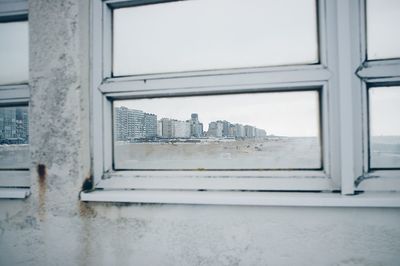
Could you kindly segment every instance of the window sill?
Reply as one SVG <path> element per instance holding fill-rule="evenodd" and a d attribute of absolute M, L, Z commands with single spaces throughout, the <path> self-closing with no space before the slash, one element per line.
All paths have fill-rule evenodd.
<path fill-rule="evenodd" d="M 0 199 L 23 199 L 27 198 L 30 194 L 30 189 L 26 188 L 0 188 Z"/>
<path fill-rule="evenodd" d="M 97 190 L 90 192 L 81 192 L 80 196 L 82 201 L 107 202 L 155 203 L 176 204 L 196 204 L 219 205 L 241 205 L 264 206 L 296 206 L 319 207 L 400 207 L 400 193 L 396 192 L 371 192 L 348 196 L 337 193 L 322 192 L 318 193 L 306 192 L 268 192 L 212 191 L 172 191 L 150 190 Z"/>

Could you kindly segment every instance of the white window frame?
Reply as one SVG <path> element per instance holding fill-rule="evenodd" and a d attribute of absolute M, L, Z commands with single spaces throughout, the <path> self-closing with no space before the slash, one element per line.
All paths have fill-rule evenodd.
<path fill-rule="evenodd" d="M 29 169 L 11 169 L 9 170 L 0 170 L 0 198 L 26 198 L 30 193 L 29 189 L 30 185 L 30 173 Z M 0 106 L 29 105 L 30 94 L 29 83 L 20 83 L 22 84 L 0 85 Z M 24 21 L 28 21 L 28 2 L 25 0 L 20 1 L 6 2 L 0 1 L 0 22 Z"/>
<path fill-rule="evenodd" d="M 358 183 L 364 176 L 365 146 L 363 142 L 364 127 L 363 116 L 364 103 L 353 99 L 361 99 L 363 83 L 354 71 L 361 65 L 364 46 L 360 47 L 362 37 L 362 16 L 363 0 L 348 1 L 332 0 L 317 0 L 319 37 L 319 63 L 312 65 L 300 65 L 269 67 L 246 68 L 230 70 L 217 70 L 197 71 L 124 77 L 112 77 L 112 52 L 111 48 L 112 28 L 112 9 L 129 6 L 167 1 L 141 0 L 92 0 L 91 33 L 91 145 L 94 186 L 96 191 L 116 191 L 115 201 L 153 202 L 151 198 L 157 198 L 157 202 L 186 202 L 178 195 L 199 190 L 218 193 L 229 193 L 241 191 L 316 191 L 339 192 L 343 195 L 352 195 L 361 190 L 369 190 L 362 186 L 368 178 Z M 286 91 L 287 89 L 294 90 L 317 88 L 321 91 L 321 107 L 323 159 L 323 170 L 319 171 L 156 171 L 114 171 L 112 163 L 112 100 L 130 97 L 194 95 L 206 93 L 273 91 Z M 136 194 L 130 198 L 121 194 L 123 190 L 135 190 L 148 196 Z M 82 200 L 96 200 L 95 192 L 81 194 Z M 166 196 L 160 199 L 156 196 L 161 193 Z M 196 200 L 186 200 L 196 204 Z M 395 190 L 400 190 L 400 186 L 396 186 Z M 170 201 L 171 196 L 177 200 Z"/>
<path fill-rule="evenodd" d="M 356 191 L 400 191 L 400 169 L 392 170 L 373 170 L 369 169 L 369 146 L 368 95 L 368 88 L 373 85 L 380 86 L 395 86 L 400 84 L 400 58 L 391 59 L 371 60 L 367 60 L 367 54 L 366 19 L 366 1 L 360 1 L 359 5 L 359 9 L 365 12 L 358 12 L 359 28 L 358 36 L 360 36 L 360 60 L 358 69 L 356 70 L 356 74 L 362 82 L 356 88 L 361 91 L 362 107 L 362 113 L 364 114 L 360 120 L 362 121 L 362 128 L 356 129 L 362 132 L 364 137 L 358 145 L 362 145 L 364 152 L 357 156 L 363 160 L 362 165 L 362 174 L 357 178 L 355 183 L 356 187 Z"/>

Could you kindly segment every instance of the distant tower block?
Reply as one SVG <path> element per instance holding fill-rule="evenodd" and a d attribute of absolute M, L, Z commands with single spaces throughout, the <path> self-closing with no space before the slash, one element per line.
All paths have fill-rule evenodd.
<path fill-rule="evenodd" d="M 198 121 L 198 114 L 196 113 L 192 113 L 191 116 L 192 121 Z"/>
<path fill-rule="evenodd" d="M 201 137 L 203 133 L 203 124 L 199 122 L 198 115 L 197 113 L 193 113 L 191 114 L 190 127 L 190 136 L 195 137 Z"/>

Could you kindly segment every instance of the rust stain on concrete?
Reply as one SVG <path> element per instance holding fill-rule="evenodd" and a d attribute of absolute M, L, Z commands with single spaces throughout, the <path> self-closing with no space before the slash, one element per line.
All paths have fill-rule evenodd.
<path fill-rule="evenodd" d="M 92 252 L 92 226 L 93 218 L 95 218 L 97 214 L 95 210 L 90 206 L 88 202 L 84 202 L 80 200 L 79 201 L 79 215 L 81 219 L 82 223 L 81 230 L 82 241 L 81 242 L 80 256 L 83 263 L 82 265 L 86 265 L 90 264 L 90 259 Z"/>
<path fill-rule="evenodd" d="M 97 216 L 97 214 L 95 210 L 90 206 L 88 202 L 79 201 L 79 213 L 81 217 L 89 218 L 93 218 Z"/>
<path fill-rule="evenodd" d="M 44 164 L 38 164 L 37 169 L 38 176 L 39 192 L 39 216 L 40 220 L 44 220 L 46 212 L 45 207 L 46 196 L 46 192 L 47 188 L 46 183 L 47 172 L 46 167 Z"/>

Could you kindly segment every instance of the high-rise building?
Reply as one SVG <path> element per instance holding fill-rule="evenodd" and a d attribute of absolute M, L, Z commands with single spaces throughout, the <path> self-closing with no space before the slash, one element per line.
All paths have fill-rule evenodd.
<path fill-rule="evenodd" d="M 167 138 L 189 138 L 191 135 L 191 131 L 190 122 L 188 121 L 183 121 L 172 119 L 166 118 L 162 118 L 161 120 L 162 132 L 162 137 Z"/>
<path fill-rule="evenodd" d="M 245 130 L 243 125 L 241 124 L 235 124 L 234 127 L 234 136 L 238 138 L 242 138 L 245 137 Z"/>
<path fill-rule="evenodd" d="M 253 138 L 257 135 L 255 135 L 256 129 L 255 127 L 249 125 L 245 125 L 244 127 L 245 131 L 245 137 L 249 138 Z"/>
<path fill-rule="evenodd" d="M 191 114 L 190 125 L 190 136 L 195 137 L 201 137 L 203 134 L 203 124 L 199 122 L 198 115 L 199 114 L 193 113 Z"/>
<path fill-rule="evenodd" d="M 128 123 L 128 108 L 124 107 L 118 107 L 114 109 L 114 136 L 117 141 L 124 141 L 128 140 L 128 133 L 127 129 Z"/>
<path fill-rule="evenodd" d="M 191 130 L 190 123 L 189 121 L 186 121 L 172 120 L 173 130 L 173 137 L 180 138 L 189 138 L 191 134 Z"/>
<path fill-rule="evenodd" d="M 230 127 L 231 123 L 227 121 L 223 120 L 225 121 L 220 121 L 222 124 L 223 125 L 222 134 L 223 137 L 232 137 L 232 135 L 230 133 Z"/>
<path fill-rule="evenodd" d="M 145 113 L 144 112 L 143 130 L 144 134 L 143 135 L 144 138 L 153 138 L 157 136 L 157 117 L 155 114 Z"/>
<path fill-rule="evenodd" d="M 159 120 L 157 122 L 157 137 L 162 137 L 162 122 L 163 121 Z"/>
<path fill-rule="evenodd" d="M 29 134 L 28 117 L 28 112 L 27 107 L 2 107 L 0 110 L 0 142 L 2 143 L 17 144 L 21 144 L 28 143 Z"/>
<path fill-rule="evenodd" d="M 28 118 L 29 118 L 28 110 L 29 109 L 25 108 L 24 109 L 22 112 L 22 120 L 23 130 L 21 136 L 24 140 L 24 143 L 28 143 L 29 137 L 29 122 Z"/>
<path fill-rule="evenodd" d="M 128 125 L 127 129 L 128 133 L 128 139 L 131 140 L 143 138 L 145 137 L 144 126 L 144 112 L 140 110 L 132 109 L 128 109 Z"/>
<path fill-rule="evenodd" d="M 198 114 L 196 113 L 192 113 L 191 116 L 191 120 L 197 122 L 199 122 L 198 118 Z"/>
<path fill-rule="evenodd" d="M 171 138 L 173 137 L 173 133 L 172 120 L 167 118 L 163 118 L 159 121 L 161 121 L 162 127 L 162 137 L 167 138 Z"/>
<path fill-rule="evenodd" d="M 153 114 L 146 113 L 140 110 L 130 109 L 123 107 L 117 107 L 115 109 L 114 120 L 114 135 L 117 141 L 128 141 L 136 139 L 145 138 L 152 138 L 157 136 L 157 116 Z"/>
<path fill-rule="evenodd" d="M 223 123 L 221 121 L 217 121 L 215 122 L 211 122 L 209 123 L 209 127 L 207 132 L 207 136 L 214 137 L 222 137 L 223 127 Z"/>

